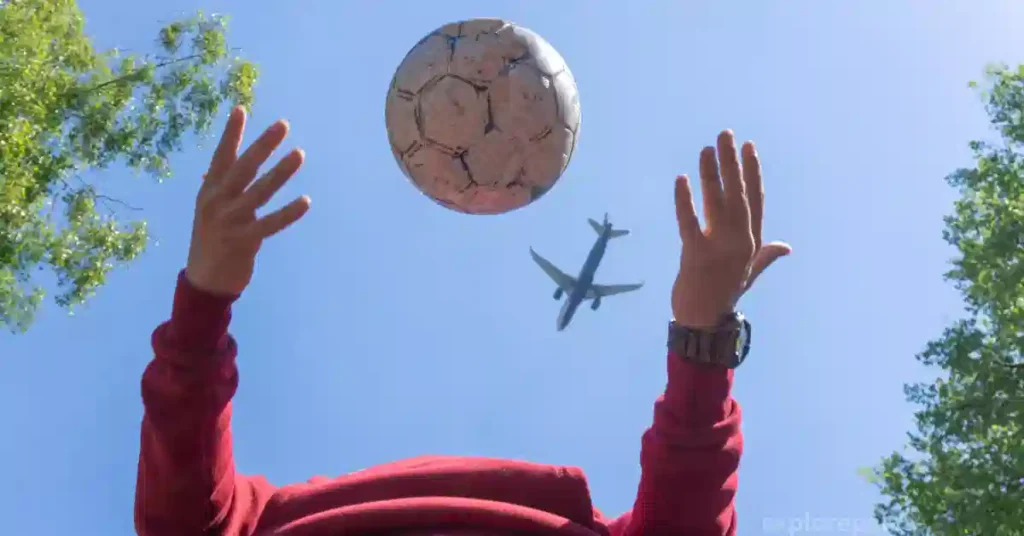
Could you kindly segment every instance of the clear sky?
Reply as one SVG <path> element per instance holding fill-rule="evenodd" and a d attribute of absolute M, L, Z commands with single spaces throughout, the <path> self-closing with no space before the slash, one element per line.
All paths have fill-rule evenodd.
<path fill-rule="evenodd" d="M 1008 1 L 716 2 L 705 1 L 599 2 L 410 2 L 186 0 L 81 0 L 98 46 L 147 51 L 161 24 L 200 8 L 232 15 L 230 42 L 262 67 L 252 128 L 286 116 L 294 128 L 286 145 L 306 148 L 307 165 L 279 201 L 308 192 L 314 208 L 301 224 L 265 246 L 254 282 L 234 311 L 242 382 L 235 405 L 234 434 L 239 469 L 284 484 L 426 453 L 511 457 L 584 467 L 598 508 L 615 515 L 631 506 L 639 474 L 639 441 L 665 380 L 665 334 L 678 248 L 671 193 L 674 174 L 696 172 L 697 152 L 725 127 L 759 143 L 767 189 L 766 240 L 787 239 L 796 252 L 773 267 L 741 305 L 755 325 L 750 361 L 739 369 L 734 393 L 744 409 L 746 445 L 740 476 L 740 534 L 787 533 L 776 524 L 794 517 L 868 519 L 877 494 L 855 472 L 902 445 L 913 409 L 903 401 L 902 383 L 927 376 L 912 356 L 961 311 L 958 296 L 940 277 L 952 252 L 941 240 L 942 219 L 955 196 L 942 177 L 969 162 L 968 139 L 989 135 L 980 101 L 966 86 L 991 61 L 1021 61 L 1023 4 Z M 175 178 L 161 185 L 112 170 L 100 184 L 145 209 L 154 243 L 139 263 L 113 274 L 99 296 L 72 318 L 49 305 L 26 336 L 0 335 L 0 465 L 0 514 L 6 535 L 130 535 L 141 407 L 138 379 L 150 356 L 149 335 L 169 313 L 174 279 L 185 259 L 194 195 L 213 143 L 177 156 Z M 561 183 L 534 206 L 500 217 L 471 217 L 444 210 L 420 195 L 399 172 L 388 149 L 382 114 L 386 87 L 400 59 L 423 34 L 448 21 L 483 16 L 503 17 L 538 31 L 565 57 L 580 86 L 583 121 L 580 145 Z M 529 260 L 530 245 L 567 271 L 576 272 L 595 236 L 584 220 L 605 213 L 634 234 L 611 244 L 598 283 L 648 282 L 644 290 L 606 300 L 598 312 L 582 309 L 566 332 L 555 332 L 554 285 Z"/>

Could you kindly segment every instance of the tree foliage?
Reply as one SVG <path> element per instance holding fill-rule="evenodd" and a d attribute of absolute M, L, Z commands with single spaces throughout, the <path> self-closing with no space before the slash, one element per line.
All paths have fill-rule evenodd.
<path fill-rule="evenodd" d="M 170 176 L 169 156 L 181 150 L 185 135 L 206 133 L 223 103 L 250 105 L 257 72 L 252 63 L 232 58 L 226 42 L 226 22 L 222 17 L 201 15 L 169 24 L 158 33 L 155 54 L 140 56 L 113 50 L 97 51 L 84 33 L 84 16 L 74 0 L 0 0 L 0 323 L 15 332 L 27 330 L 44 297 L 45 275 L 55 275 L 56 303 L 67 308 L 81 303 L 95 293 L 115 266 L 132 261 L 144 250 L 147 240 L 145 221 L 124 217 L 125 204 L 105 195 L 102 181 L 109 181 L 115 164 L 161 179 Z"/>
<path fill-rule="evenodd" d="M 952 324 L 917 357 L 920 363 L 943 370 L 941 380 L 904 387 L 909 401 L 921 407 L 915 414 L 916 431 L 909 434 L 910 454 L 893 453 L 869 474 L 887 499 L 875 508 L 875 517 L 896 535 L 1024 536 L 1024 286 L 1024 67 L 997 66 L 988 70 L 988 89 L 983 93 L 990 121 L 999 135 L 998 143 L 971 142 L 976 165 L 952 173 L 946 180 L 961 193 L 952 213 L 945 220 L 944 239 L 960 252 L 946 276 L 964 296 L 967 317 Z"/>

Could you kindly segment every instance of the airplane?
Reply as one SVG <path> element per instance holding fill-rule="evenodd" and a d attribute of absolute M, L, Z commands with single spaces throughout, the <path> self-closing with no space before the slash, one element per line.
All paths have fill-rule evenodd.
<path fill-rule="evenodd" d="M 621 285 L 598 285 L 593 282 L 596 271 L 604 255 L 609 240 L 630 234 L 626 229 L 613 229 L 606 212 L 603 224 L 591 219 L 587 219 L 590 225 L 599 236 L 592 248 L 578 276 L 575 278 L 565 273 L 530 248 L 530 253 L 533 259 L 548 276 L 558 285 L 553 296 L 555 300 L 561 299 L 563 293 L 567 296 L 556 322 L 557 331 L 562 331 L 567 327 L 579 306 L 586 300 L 593 300 L 591 309 L 597 311 L 603 297 L 634 291 L 642 287 L 644 283 Z"/>

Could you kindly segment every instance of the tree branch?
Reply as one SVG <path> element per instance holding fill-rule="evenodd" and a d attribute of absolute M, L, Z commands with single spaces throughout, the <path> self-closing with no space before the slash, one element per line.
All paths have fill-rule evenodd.
<path fill-rule="evenodd" d="M 98 200 L 112 202 L 120 205 L 123 207 L 133 211 L 141 211 L 145 209 L 131 205 L 124 201 L 104 195 L 98 194 L 93 194 L 93 197 Z"/>
<path fill-rule="evenodd" d="M 130 73 L 97 85 L 91 88 L 84 90 L 83 93 L 91 93 L 99 90 L 105 87 L 123 82 L 136 75 L 142 70 L 140 69 L 136 69 Z M 153 66 L 153 69 L 159 69 L 182 62 L 195 60 L 201 57 L 198 53 L 192 55 L 165 61 L 157 64 Z"/>
<path fill-rule="evenodd" d="M 112 212 L 116 211 L 107 203 L 115 203 L 131 211 L 143 211 L 143 208 L 134 206 L 122 200 L 105 195 L 96 193 L 96 189 L 94 186 L 77 175 L 73 177 L 80 182 L 92 198 L 101 202 Z M 65 179 L 60 179 L 64 191 L 68 191 L 71 187 Z"/>

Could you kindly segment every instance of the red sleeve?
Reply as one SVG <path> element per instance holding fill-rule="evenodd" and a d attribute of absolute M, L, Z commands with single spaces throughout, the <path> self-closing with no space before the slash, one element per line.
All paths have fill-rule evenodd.
<path fill-rule="evenodd" d="M 624 536 L 673 535 L 700 536 L 736 536 L 736 516 L 734 500 L 737 489 L 737 472 L 742 449 L 739 406 L 730 394 L 734 371 L 689 363 L 670 353 L 668 357 L 668 381 L 665 393 L 655 403 L 653 424 L 642 437 L 641 467 L 642 471 L 638 493 L 633 509 L 611 524 L 613 534 Z"/>
<path fill-rule="evenodd" d="M 236 475 L 230 430 L 231 402 L 239 379 L 235 365 L 236 345 L 227 332 L 234 297 L 218 297 L 197 290 L 190 285 L 182 273 L 179 277 L 170 321 L 158 327 L 151 338 L 155 356 L 145 370 L 142 380 L 142 395 L 145 411 L 142 424 L 135 506 L 136 531 L 140 536 L 221 535 L 248 535 L 254 531 L 256 521 L 273 489 L 263 478 L 253 479 Z"/>

